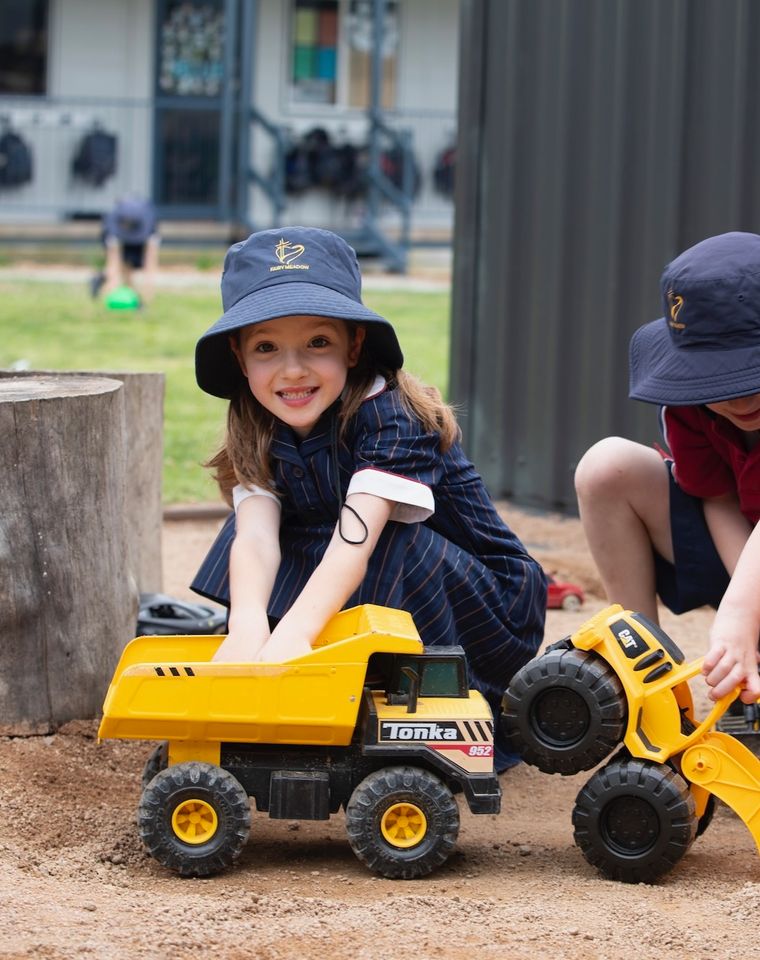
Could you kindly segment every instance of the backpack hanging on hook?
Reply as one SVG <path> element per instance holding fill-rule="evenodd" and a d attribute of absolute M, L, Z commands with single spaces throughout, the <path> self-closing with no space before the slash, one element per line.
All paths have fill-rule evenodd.
<path fill-rule="evenodd" d="M 453 144 L 441 150 L 436 159 L 433 176 L 435 189 L 440 194 L 446 197 L 451 198 L 454 192 L 456 160 L 456 148 Z"/>
<path fill-rule="evenodd" d="M 6 126 L 0 134 L 0 187 L 11 187 L 20 186 L 31 181 L 33 177 L 33 159 L 31 149 L 19 133 Z"/>
<path fill-rule="evenodd" d="M 86 133 L 80 142 L 72 162 L 72 175 L 98 188 L 117 172 L 117 137 L 96 125 L 93 129 Z"/>

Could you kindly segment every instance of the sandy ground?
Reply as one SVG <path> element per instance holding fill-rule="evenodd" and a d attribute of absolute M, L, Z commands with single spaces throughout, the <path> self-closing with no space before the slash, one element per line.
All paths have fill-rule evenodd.
<path fill-rule="evenodd" d="M 96 743 L 96 721 L 77 721 L 50 737 L 0 739 L 0 958 L 107 958 L 135 960 L 213 957 L 217 960 L 297 958 L 385 958 L 410 954 L 420 958 L 498 957 L 513 960 L 548 958 L 743 958 L 754 944 L 760 896 L 760 863 L 750 833 L 730 811 L 720 806 L 711 826 L 674 870 L 656 885 L 625 886 L 600 879 L 573 844 L 570 817 L 575 795 L 590 774 L 566 778 L 545 775 L 523 764 L 502 776 L 502 814 L 474 817 L 464 808 L 457 850 L 444 867 L 426 879 L 406 882 L 376 879 L 355 859 L 345 839 L 342 813 L 328 822 L 292 823 L 254 814 L 250 841 L 234 870 L 207 880 L 183 880 L 167 872 L 142 852 L 135 825 L 140 770 L 152 745 L 117 741 Z M 549 612 L 546 637 L 548 643 L 571 632 L 604 605 L 577 520 L 527 514 L 505 506 L 507 518 L 546 567 L 585 586 L 591 594 L 580 613 Z M 163 541 L 166 592 L 186 597 L 189 577 L 220 524 L 213 521 L 167 521 Z M 664 625 L 691 658 L 702 653 L 711 614 L 701 610 L 680 619 L 664 618 Z"/>

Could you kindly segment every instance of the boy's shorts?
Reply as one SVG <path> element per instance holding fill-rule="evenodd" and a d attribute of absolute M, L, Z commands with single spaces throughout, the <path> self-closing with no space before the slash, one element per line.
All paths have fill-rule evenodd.
<path fill-rule="evenodd" d="M 122 262 L 133 269 L 138 270 L 142 269 L 144 266 L 146 246 L 146 242 L 139 242 L 137 243 L 121 243 L 121 249 L 120 254 Z M 103 232 L 101 238 L 104 246 L 119 243 L 118 239 Z"/>
<path fill-rule="evenodd" d="M 669 482 L 670 521 L 675 563 L 671 564 L 655 552 L 655 566 L 656 590 L 661 600 L 673 613 L 680 614 L 704 605 L 709 605 L 717 608 L 730 580 L 729 576 L 719 556 L 705 522 L 702 499 L 683 492 L 674 479 L 671 460 L 666 460 L 664 465 L 668 472 Z"/>
<path fill-rule="evenodd" d="M 138 270 L 143 268 L 145 256 L 145 243 L 124 243 L 122 246 L 122 256 L 123 262 L 132 268 Z"/>

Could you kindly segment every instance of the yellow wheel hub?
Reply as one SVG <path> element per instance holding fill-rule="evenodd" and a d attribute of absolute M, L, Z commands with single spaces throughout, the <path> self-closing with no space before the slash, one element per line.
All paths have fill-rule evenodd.
<path fill-rule="evenodd" d="M 201 844 L 209 841 L 217 831 L 218 825 L 218 817 L 213 807 L 206 801 L 199 799 L 188 799 L 179 804 L 175 809 L 172 815 L 172 827 L 176 836 L 185 843 L 192 844 Z"/>
<path fill-rule="evenodd" d="M 414 804 L 407 802 L 399 802 L 393 804 L 386 810 L 381 819 L 381 829 L 384 839 L 393 846 L 399 848 L 410 848 L 419 843 L 424 837 L 427 830 L 427 820 L 422 810 Z"/>

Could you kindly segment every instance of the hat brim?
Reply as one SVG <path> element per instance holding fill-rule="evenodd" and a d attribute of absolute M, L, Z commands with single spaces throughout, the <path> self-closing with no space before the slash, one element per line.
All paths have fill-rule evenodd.
<path fill-rule="evenodd" d="M 244 327 L 285 316 L 307 315 L 328 317 L 366 324 L 366 343 L 369 351 L 379 365 L 391 371 L 400 369 L 403 365 L 403 355 L 392 325 L 383 317 L 356 301 L 330 288 L 302 281 L 280 284 L 255 291 L 234 304 L 197 342 L 195 356 L 196 378 L 201 389 L 212 395 L 228 399 L 234 395 L 243 379 L 240 369 L 230 347 L 228 338 L 231 333 Z"/>
<path fill-rule="evenodd" d="M 680 347 L 673 342 L 665 317 L 638 328 L 631 339 L 629 396 L 633 399 L 664 405 L 698 405 L 723 401 L 760 393 L 760 346 L 731 349 Z"/>

